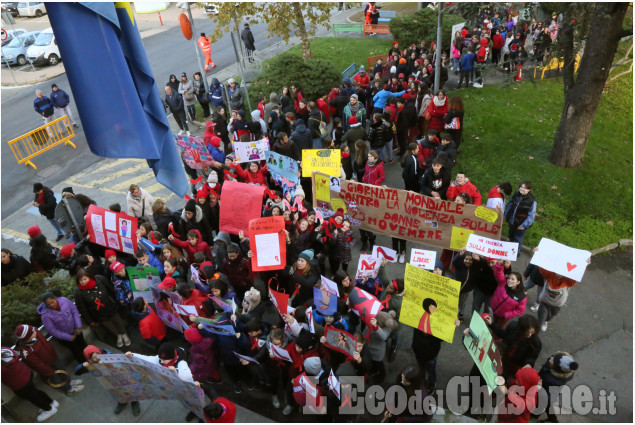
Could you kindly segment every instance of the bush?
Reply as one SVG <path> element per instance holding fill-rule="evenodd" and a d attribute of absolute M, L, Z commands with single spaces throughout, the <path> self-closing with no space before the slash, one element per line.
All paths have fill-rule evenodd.
<path fill-rule="evenodd" d="M 40 303 L 42 294 L 47 291 L 59 290 L 63 296 L 73 300 L 74 282 L 65 270 L 60 270 L 51 277 L 46 273 L 32 273 L 23 279 L 1 288 L 1 303 L 2 313 L 1 317 L 2 331 L 2 344 L 10 346 L 16 342 L 13 333 L 16 326 L 20 324 L 27 324 L 38 327 L 42 324 L 40 317 L 36 310 Z"/>
<path fill-rule="evenodd" d="M 394 39 L 400 41 L 400 48 L 414 44 L 418 46 L 423 39 L 428 45 L 431 41 L 436 43 L 437 35 L 437 20 L 438 12 L 429 8 L 424 8 L 411 15 L 391 19 L 390 24 L 390 30 Z M 442 22 L 442 51 L 449 51 L 452 36 L 451 31 L 453 25 L 466 21 L 459 16 L 444 12 Z"/>
<path fill-rule="evenodd" d="M 319 59 L 313 59 L 306 61 L 301 57 L 288 52 L 285 52 L 264 63 L 262 75 L 248 88 L 253 106 L 257 104 L 257 97 L 259 93 L 264 93 L 267 98 L 270 92 L 280 93 L 282 87 L 297 84 L 303 89 L 305 99 L 317 99 L 319 92 L 323 90 L 330 91 L 333 83 L 340 81 L 340 72 L 330 62 Z"/>

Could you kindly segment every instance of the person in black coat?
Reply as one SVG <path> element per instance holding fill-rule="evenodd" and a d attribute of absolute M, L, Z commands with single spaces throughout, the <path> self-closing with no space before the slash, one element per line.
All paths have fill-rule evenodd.
<path fill-rule="evenodd" d="M 186 236 L 188 232 L 195 229 L 199 231 L 203 240 L 208 243 L 209 246 L 213 246 L 213 239 L 211 229 L 207 221 L 204 217 L 202 208 L 195 203 L 192 199 L 187 202 L 181 213 L 181 216 L 179 224 L 180 232 L 180 240 L 186 240 Z"/>
<path fill-rule="evenodd" d="M 166 85 L 165 90 L 166 95 L 164 101 L 165 104 L 173 115 L 180 129 L 179 134 L 181 136 L 185 130 L 189 134 L 189 128 L 186 121 L 186 117 L 185 113 L 183 97 L 177 90 L 173 90 L 170 85 Z"/>
<path fill-rule="evenodd" d="M 244 24 L 244 29 L 242 30 L 240 35 L 246 49 L 248 57 L 252 56 L 254 51 L 256 50 L 255 45 L 255 41 L 248 22 Z M 254 61 L 250 57 L 250 62 Z"/>
<path fill-rule="evenodd" d="M 402 172 L 402 177 L 405 186 L 405 190 L 416 192 L 419 192 L 419 183 L 421 172 L 421 168 L 418 164 L 417 157 L 418 150 L 419 148 L 417 143 L 410 143 L 408 146 L 408 154 L 404 156 L 402 164 L 403 171 Z"/>
<path fill-rule="evenodd" d="M 163 200 L 157 199 L 152 206 L 153 214 L 153 218 L 156 225 L 156 230 L 161 233 L 162 237 L 167 237 L 169 233 L 168 228 L 169 224 L 172 223 L 175 225 L 179 222 L 180 218 L 180 214 L 177 212 L 173 212 L 168 209 Z"/>
<path fill-rule="evenodd" d="M 1 286 L 3 287 L 10 284 L 19 279 L 23 279 L 33 271 L 31 264 L 23 257 L 12 253 L 9 249 L 3 248 L 1 251 Z"/>
<path fill-rule="evenodd" d="M 225 115 L 225 110 L 224 106 L 218 106 L 213 113 L 211 121 L 215 124 L 214 131 L 217 137 L 221 138 L 224 144 L 224 154 L 232 153 L 233 149 L 229 137 L 229 133 L 227 129 L 228 124 Z"/>
<path fill-rule="evenodd" d="M 494 336 L 502 339 L 504 349 L 504 353 L 501 358 L 503 366 L 503 376 L 507 379 L 512 379 L 518 370 L 528 365 L 533 368 L 542 348 L 541 340 L 539 336 L 540 328 L 540 322 L 535 316 L 529 315 L 524 315 L 509 323 L 505 329 L 499 327 L 492 323 L 491 315 L 487 317 L 487 321 Z"/>
<path fill-rule="evenodd" d="M 41 215 L 46 217 L 56 231 L 57 235 L 56 242 L 60 240 L 64 237 L 64 234 L 58 223 L 54 220 L 55 214 L 55 210 L 57 205 L 57 201 L 52 190 L 40 183 L 34 183 L 33 188 L 34 198 L 33 205 L 37 207 Z"/>
<path fill-rule="evenodd" d="M 445 167 L 443 158 L 437 157 L 432 160 L 432 165 L 422 174 L 420 190 L 422 194 L 445 200 L 447 199 L 446 194 L 451 181 L 451 175 L 449 170 Z"/>
<path fill-rule="evenodd" d="M 444 165 L 449 172 L 456 163 L 456 159 L 458 154 L 458 151 L 455 143 L 453 142 L 452 137 L 449 133 L 441 133 L 440 138 L 442 143 L 436 144 L 430 144 L 428 140 L 424 140 L 421 144 L 422 147 L 435 149 L 435 151 L 429 158 L 427 162 L 430 163 L 435 158 L 439 157 L 440 153 L 444 153 L 447 159 L 444 164 Z"/>
<path fill-rule="evenodd" d="M 39 226 L 33 225 L 27 230 L 30 237 L 29 244 L 31 246 L 30 261 L 35 272 L 47 272 L 58 266 L 57 258 L 58 254 L 58 250 L 52 246 L 41 232 Z"/>
<path fill-rule="evenodd" d="M 575 372 L 578 368 L 578 363 L 574 361 L 572 356 L 568 353 L 561 351 L 549 357 L 544 364 L 538 374 L 542 380 L 541 386 L 547 391 L 549 395 L 548 404 L 546 410 L 548 422 L 558 422 L 556 415 L 551 411 L 551 407 L 557 400 L 562 387 L 573 378 Z"/>

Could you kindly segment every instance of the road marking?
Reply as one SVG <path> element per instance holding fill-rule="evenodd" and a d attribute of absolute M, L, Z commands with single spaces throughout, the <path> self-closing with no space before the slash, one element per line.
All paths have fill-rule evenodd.
<path fill-rule="evenodd" d="M 131 167 L 113 173 L 104 178 L 100 179 L 93 180 L 90 182 L 84 183 L 85 187 L 95 188 L 99 185 L 109 182 L 121 176 L 139 171 L 144 168 L 148 168 L 147 162 L 143 161 L 142 162 Z M 85 176 L 86 172 L 85 173 L 81 173 L 74 176 L 76 178 L 81 178 Z"/>
<path fill-rule="evenodd" d="M 13 240 L 17 242 L 24 243 L 28 245 L 29 243 L 30 237 L 26 234 L 7 228 L 3 228 L 2 235 L 3 238 Z M 48 243 L 58 248 L 60 248 L 63 246 L 51 240 L 48 240 Z"/>
<path fill-rule="evenodd" d="M 160 183 L 156 183 L 154 184 L 144 188 L 148 193 L 153 194 L 153 193 L 161 191 L 163 189 L 165 189 L 165 186 Z"/>
<path fill-rule="evenodd" d="M 84 183 L 80 183 L 69 178 L 64 181 L 64 183 L 70 185 L 68 186 L 77 187 L 88 189 L 96 189 L 94 186 L 85 184 Z M 103 191 L 110 193 L 117 194 L 121 194 L 121 191 L 116 191 L 109 188 L 103 187 L 98 189 L 98 190 Z"/>
<path fill-rule="evenodd" d="M 111 162 L 107 162 L 107 163 L 93 170 L 85 172 L 83 175 L 84 176 L 107 170 L 126 163 L 129 162 L 145 162 L 144 160 L 135 158 L 122 158 Z"/>
<path fill-rule="evenodd" d="M 119 190 L 128 189 L 131 184 L 136 184 L 140 185 L 140 183 L 155 177 L 153 171 L 148 172 L 131 178 L 124 181 L 111 186 L 111 188 L 115 190 Z"/>

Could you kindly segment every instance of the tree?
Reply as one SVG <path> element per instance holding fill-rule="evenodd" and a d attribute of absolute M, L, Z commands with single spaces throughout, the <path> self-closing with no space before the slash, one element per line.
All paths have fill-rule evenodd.
<path fill-rule="evenodd" d="M 564 54 L 563 76 L 565 101 L 559 125 L 549 159 L 555 165 L 567 168 L 578 167 L 582 165 L 588 139 L 596 112 L 600 102 L 603 89 L 607 80 L 620 39 L 629 32 L 623 30 L 622 25 L 629 3 L 596 3 L 592 13 L 583 55 L 580 61 L 577 78 L 574 77 L 576 21 L 580 16 L 575 3 L 567 3 L 564 9 L 563 27 L 559 44 Z"/>
<path fill-rule="evenodd" d="M 335 3 L 321 2 L 264 2 L 262 3 L 220 3 L 218 8 L 219 13 L 210 18 L 217 24 L 215 31 L 211 36 L 213 43 L 229 30 L 238 30 L 238 22 L 244 18 L 249 19 L 251 23 L 268 22 L 268 33 L 281 36 L 286 43 L 291 36 L 300 36 L 304 60 L 311 59 L 310 37 L 314 36 L 319 25 L 328 25 L 331 17 L 331 10 Z"/>

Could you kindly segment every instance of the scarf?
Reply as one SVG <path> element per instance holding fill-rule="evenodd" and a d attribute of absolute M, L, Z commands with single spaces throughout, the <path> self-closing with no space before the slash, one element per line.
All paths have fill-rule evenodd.
<path fill-rule="evenodd" d="M 162 366 L 167 367 L 174 366 L 178 361 L 178 354 L 176 350 L 174 352 L 174 358 L 172 359 L 167 363 L 160 362 Z"/>
<path fill-rule="evenodd" d="M 352 114 L 354 116 L 356 115 L 360 108 L 360 102 L 358 101 L 355 106 L 349 103 L 349 107 Z"/>
<path fill-rule="evenodd" d="M 349 158 L 350 156 L 350 152 L 347 153 L 341 152 L 341 157 L 347 159 L 345 158 Z"/>
<path fill-rule="evenodd" d="M 45 195 L 43 191 L 39 193 L 38 194 L 38 202 L 40 205 L 44 204 L 44 199 Z"/>
<path fill-rule="evenodd" d="M 96 285 L 96 281 L 93 279 L 89 279 L 89 281 L 84 285 L 78 284 L 78 288 L 82 290 L 85 290 L 94 289 Z"/>
<path fill-rule="evenodd" d="M 438 96 L 434 96 L 433 99 L 433 103 L 434 101 L 435 106 L 440 107 L 444 106 L 446 104 L 447 98 L 446 96 L 443 100 L 444 101 L 439 100 Z"/>

